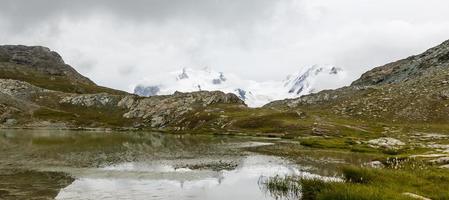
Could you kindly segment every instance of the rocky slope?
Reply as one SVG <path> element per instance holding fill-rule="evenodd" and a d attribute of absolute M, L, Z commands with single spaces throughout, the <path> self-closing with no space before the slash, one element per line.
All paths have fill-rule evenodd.
<path fill-rule="evenodd" d="M 122 128 L 161 129 L 179 131 L 215 132 L 236 134 L 249 133 L 290 137 L 305 134 L 324 135 L 340 132 L 347 129 L 359 131 L 367 131 L 360 124 L 370 124 L 377 127 L 387 124 L 397 125 L 401 124 L 443 126 L 449 122 L 449 41 L 418 55 L 376 68 L 364 74 L 350 86 L 334 90 L 327 90 L 293 99 L 275 101 L 261 108 L 248 108 L 238 95 L 230 93 L 201 91 L 189 93 L 177 93 L 170 95 L 143 97 L 98 86 L 79 74 L 48 49 L 40 47 L 8 46 L 2 49 L 11 53 L 1 53 L 0 71 L 5 72 L 0 74 L 0 123 L 2 127 L 45 127 L 68 128 Z M 28 51 L 26 62 L 18 62 L 14 52 Z"/>
<path fill-rule="evenodd" d="M 362 75 L 361 78 L 353 82 L 350 86 L 335 90 L 330 90 L 294 99 L 273 102 L 265 107 L 280 109 L 299 109 L 311 111 L 316 110 L 330 114 L 343 117 L 368 119 L 389 122 L 431 122 L 436 123 L 449 122 L 449 103 L 447 94 L 449 90 L 449 40 L 441 44 L 424 52 L 424 53 L 378 67 Z"/>
<path fill-rule="evenodd" d="M 65 63 L 59 54 L 45 47 L 37 46 L 5 45 L 0 47 L 0 79 L 11 79 L 24 81 L 37 86 L 58 91 L 76 93 L 92 93 L 105 92 L 119 94 L 124 94 L 124 92 L 119 91 L 99 86 L 87 78 L 83 76 L 70 66 Z"/>
<path fill-rule="evenodd" d="M 173 95 L 152 97 L 146 98 L 99 86 L 77 72 L 73 68 L 66 64 L 58 54 L 44 47 L 10 46 L 0 46 L 0 127 L 53 127 L 62 128 L 93 127 L 161 128 L 188 121 L 187 117 L 197 110 L 202 110 L 207 107 L 212 108 L 216 105 L 227 105 L 239 107 L 247 107 L 236 95 L 219 92 L 209 92 L 177 93 Z"/>
<path fill-rule="evenodd" d="M 408 81 L 424 76 L 432 76 L 435 70 L 443 70 L 449 67 L 449 40 L 437 46 L 428 50 L 421 54 L 413 56 L 375 68 L 363 74 L 360 79 L 357 80 L 352 83 L 353 86 L 357 86 L 378 85 L 384 84 L 399 83 Z"/>

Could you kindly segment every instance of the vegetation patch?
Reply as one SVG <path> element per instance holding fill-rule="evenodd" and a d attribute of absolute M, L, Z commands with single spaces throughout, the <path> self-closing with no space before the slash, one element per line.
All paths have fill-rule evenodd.
<path fill-rule="evenodd" d="M 64 92 L 71 93 L 76 93 L 80 94 L 89 93 L 100 93 L 105 92 L 111 94 L 127 94 L 124 92 L 92 84 L 78 83 L 74 83 L 66 77 L 62 76 L 53 76 L 45 75 L 35 72 L 31 70 L 25 70 L 27 68 L 20 67 L 24 70 L 17 70 L 0 69 L 0 79 L 12 79 L 17 80 L 24 81 L 36 86 L 47 89 Z"/>
<path fill-rule="evenodd" d="M 43 107 L 37 110 L 33 113 L 33 117 L 40 119 L 48 120 L 56 122 L 69 122 L 78 125 L 89 126 L 93 126 L 100 123 L 104 126 L 105 125 L 113 127 L 128 127 L 132 125 L 132 120 L 124 118 L 122 116 L 124 112 L 120 110 L 107 108 L 93 108 L 81 107 L 69 105 L 62 105 L 60 110 L 57 110 Z"/>
<path fill-rule="evenodd" d="M 431 168 L 424 170 L 420 169 L 402 168 L 400 170 L 387 168 L 383 169 L 377 169 L 352 166 L 348 166 L 341 169 L 345 182 L 327 182 L 320 179 L 307 179 L 292 177 L 273 177 L 264 182 L 264 186 L 269 193 L 277 197 L 282 196 L 286 196 L 297 195 L 297 199 L 308 200 L 367 200 L 392 200 L 410 199 L 410 197 L 403 194 L 409 193 L 437 200 L 449 199 L 449 174 L 444 170 Z"/>

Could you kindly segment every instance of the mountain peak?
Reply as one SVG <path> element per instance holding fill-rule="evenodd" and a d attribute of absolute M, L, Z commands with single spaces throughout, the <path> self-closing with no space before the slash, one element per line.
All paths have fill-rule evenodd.
<path fill-rule="evenodd" d="M 184 92 L 203 91 L 201 90 L 212 91 L 222 91 L 228 93 L 233 93 L 240 97 L 248 105 L 252 107 L 258 107 L 275 100 L 287 98 L 293 98 L 313 92 L 319 91 L 323 89 L 332 89 L 341 86 L 345 83 L 343 70 L 334 66 L 325 66 L 315 65 L 308 68 L 304 68 L 301 72 L 294 74 L 288 76 L 286 80 L 282 81 L 272 81 L 258 82 L 250 80 L 246 80 L 232 74 L 226 74 L 222 72 L 217 72 L 209 68 L 196 70 L 191 68 L 183 68 L 181 72 L 163 74 L 158 77 L 154 77 L 143 83 L 138 84 L 134 89 L 134 93 L 143 96 L 167 95 L 172 94 L 176 91 Z M 174 79 L 166 76 L 176 75 L 176 81 L 171 81 Z"/>
<path fill-rule="evenodd" d="M 325 89 L 329 89 L 330 85 L 320 88 L 319 84 L 326 84 L 326 80 L 327 81 L 335 79 L 338 80 L 342 78 L 343 74 L 340 72 L 344 71 L 340 68 L 333 66 L 325 66 L 313 65 L 313 66 L 302 71 L 296 74 L 288 76 L 288 77 L 284 82 L 284 86 L 289 89 L 287 93 L 294 94 L 301 96 L 301 95 L 308 94 L 318 90 Z M 334 83 L 333 81 L 330 82 Z"/>

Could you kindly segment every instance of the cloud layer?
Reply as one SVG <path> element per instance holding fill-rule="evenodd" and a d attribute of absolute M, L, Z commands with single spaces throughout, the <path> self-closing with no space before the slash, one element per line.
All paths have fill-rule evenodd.
<path fill-rule="evenodd" d="M 299 71 L 303 67 L 315 64 L 331 64 L 344 68 L 355 79 L 363 72 L 375 66 L 420 52 L 449 38 L 449 2 L 444 0 L 339 0 L 281 0 L 277 1 L 267 0 L 132 0 L 128 1 L 114 0 L 79 1 L 57 0 L 1 0 L 0 5 L 0 44 L 11 44 L 41 45 L 50 47 L 62 54 L 66 61 L 78 70 L 100 84 L 129 91 L 129 86 L 153 74 L 172 71 L 183 67 L 202 68 L 208 66 L 216 70 L 237 74 L 247 79 L 262 80 L 276 80 L 283 79 L 285 75 Z"/>

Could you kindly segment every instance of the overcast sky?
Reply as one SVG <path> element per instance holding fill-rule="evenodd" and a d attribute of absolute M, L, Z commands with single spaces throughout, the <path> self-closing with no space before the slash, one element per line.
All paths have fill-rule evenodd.
<path fill-rule="evenodd" d="M 244 78 L 256 80 L 278 80 L 307 66 L 315 64 L 331 64 L 343 68 L 355 79 L 364 71 L 382 64 L 419 53 L 449 38 L 449 0 L 443 0 L 125 0 L 0 0 L 0 44 L 18 44 L 47 46 L 61 54 L 66 62 L 99 84 L 129 91 L 129 86 L 146 77 L 186 67 L 197 68 L 210 67 L 218 71 L 237 74 Z"/>

